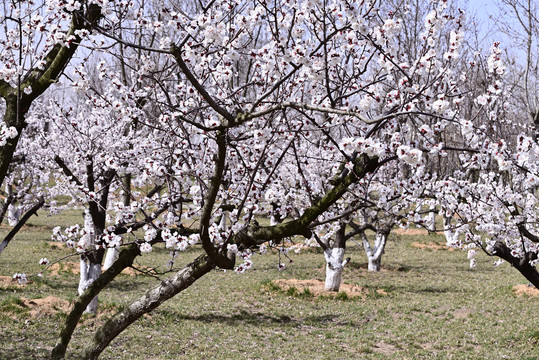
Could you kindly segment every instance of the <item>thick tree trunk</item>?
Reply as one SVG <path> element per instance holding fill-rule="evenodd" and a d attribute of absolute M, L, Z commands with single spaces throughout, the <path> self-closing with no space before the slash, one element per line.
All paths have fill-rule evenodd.
<path fill-rule="evenodd" d="M 80 278 L 79 280 L 78 293 L 80 297 L 86 290 L 101 274 L 101 263 L 96 263 L 91 260 L 91 258 L 81 257 L 80 264 Z M 97 313 L 98 297 L 96 296 L 89 304 L 85 312 L 95 314 Z"/>
<path fill-rule="evenodd" d="M 131 174 L 128 174 L 123 177 L 123 194 L 121 199 L 123 206 L 129 206 L 131 202 Z M 118 258 L 120 252 L 118 247 L 112 247 L 108 248 L 106 254 L 103 266 L 103 271 L 106 271 Z M 181 215 L 181 210 L 180 213 Z"/>
<path fill-rule="evenodd" d="M 101 263 L 94 263 L 90 262 L 88 268 L 88 284 L 86 288 L 98 278 L 101 274 Z M 98 300 L 98 296 L 95 296 L 89 304 L 85 312 L 93 314 L 97 314 Z M 83 294 L 78 294 L 81 295 Z"/>
<path fill-rule="evenodd" d="M 52 351 L 51 356 L 51 360 L 58 360 L 64 358 L 69 343 L 73 333 L 83 313 L 90 303 L 100 291 L 110 283 L 124 269 L 132 265 L 133 261 L 140 253 L 138 246 L 133 244 L 126 249 L 123 249 L 120 253 L 119 259 L 95 281 L 91 284 L 81 296 L 77 300 L 74 304 L 73 308 L 66 318 L 64 326 L 60 334 L 60 337 Z"/>
<path fill-rule="evenodd" d="M 430 206 L 429 209 L 429 213 L 427 217 L 427 230 L 431 232 L 435 232 L 436 230 L 436 223 L 435 225 L 436 215 L 435 208 L 434 206 Z"/>
<path fill-rule="evenodd" d="M 8 206 L 7 216 L 8 224 L 11 226 L 16 226 L 20 219 L 21 214 L 21 210 L 19 205 L 17 204 L 13 204 L 13 203 Z"/>
<path fill-rule="evenodd" d="M 326 261 L 326 269 L 325 290 L 338 292 L 340 287 L 342 277 L 344 257 L 345 253 L 345 248 L 333 248 L 325 251 L 324 254 Z"/>
<path fill-rule="evenodd" d="M 199 257 L 176 274 L 174 277 L 163 280 L 160 285 L 149 291 L 143 296 L 129 305 L 126 309 L 117 313 L 102 326 L 96 333 L 91 343 L 84 350 L 83 359 L 97 359 L 103 350 L 109 345 L 111 341 L 127 327 L 143 315 L 153 310 L 165 301 L 169 299 L 188 287 L 201 277 L 210 271 L 215 267 L 206 254 Z"/>
<path fill-rule="evenodd" d="M 453 229 L 452 228 L 451 221 L 452 217 L 444 215 L 443 218 L 444 233 L 446 240 L 446 245 L 449 247 L 453 247 L 457 245 L 458 243 L 458 236 L 457 232 Z"/>
<path fill-rule="evenodd" d="M 501 241 L 497 241 L 494 246 L 493 254 L 507 261 L 514 267 L 529 281 L 539 290 L 539 273 L 536 268 L 530 264 L 530 260 L 536 259 L 537 255 L 533 254 L 533 259 L 527 256 L 524 258 L 519 258 L 515 257 L 511 254 L 511 250 Z"/>
<path fill-rule="evenodd" d="M 105 251 L 102 247 L 98 249 L 91 251 L 87 254 L 81 256 L 80 265 L 80 276 L 78 290 L 79 296 L 83 294 L 86 290 L 102 273 L 102 263 Z M 93 227 L 94 233 L 92 236 L 91 247 L 95 246 L 96 237 L 104 231 L 100 226 L 96 226 L 94 222 L 86 215 L 85 221 L 87 227 Z M 85 312 L 93 314 L 97 314 L 98 299 L 97 295 L 89 304 Z"/>
<path fill-rule="evenodd" d="M 79 261 L 80 267 L 79 279 L 78 292 L 79 296 L 82 295 L 88 286 L 88 274 L 89 270 L 86 257 L 81 255 L 80 259 L 80 263 Z"/>
<path fill-rule="evenodd" d="M 112 248 L 108 248 L 106 254 L 103 266 L 103 271 L 105 271 L 117 260 L 119 253 L 119 249 L 115 247 L 110 247 Z"/>
<path fill-rule="evenodd" d="M 368 260 L 368 271 L 376 272 L 380 271 L 381 265 L 381 259 L 384 252 L 385 247 L 389 233 L 389 231 L 385 230 L 380 230 L 376 232 L 375 239 L 374 247 L 371 247 L 366 235 L 363 231 L 361 234 L 363 244 Z"/>
<path fill-rule="evenodd" d="M 379 272 L 381 267 L 381 256 L 377 258 L 372 256 L 371 256 L 369 257 L 368 258 L 368 271 L 377 272 Z"/>
<path fill-rule="evenodd" d="M 336 238 L 332 249 L 328 248 L 324 249 L 324 254 L 326 262 L 326 271 L 325 290 L 338 292 L 340 287 L 342 276 L 343 268 L 350 259 L 344 260 L 346 240 L 345 233 L 346 225 L 345 223 L 341 223 L 336 235 Z"/>

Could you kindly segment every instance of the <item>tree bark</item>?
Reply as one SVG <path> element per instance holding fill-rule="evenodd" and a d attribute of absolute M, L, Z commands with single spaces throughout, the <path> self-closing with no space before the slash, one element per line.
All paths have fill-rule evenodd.
<path fill-rule="evenodd" d="M 514 257 L 511 253 L 511 250 L 501 241 L 497 241 L 494 246 L 493 254 L 507 261 L 514 267 L 529 281 L 539 290 L 539 273 L 536 268 L 530 264 L 530 260 L 534 260 L 526 256 L 523 258 Z M 534 259 L 538 258 L 536 254 L 534 254 Z"/>
<path fill-rule="evenodd" d="M 451 221 L 452 217 L 444 215 L 443 217 L 444 235 L 446 239 L 446 245 L 449 247 L 453 247 L 457 245 L 458 241 L 458 236 L 457 232 L 453 229 L 452 228 Z"/>
<path fill-rule="evenodd" d="M 101 16 L 100 6 L 96 4 L 89 4 L 85 13 L 81 11 L 72 12 L 71 25 L 66 35 L 75 37 L 68 47 L 58 44 L 53 47 L 44 58 L 45 64 L 41 69 L 35 68 L 29 71 L 25 78 L 24 82 L 15 89 L 2 80 L 0 83 L 0 97 L 4 98 L 6 105 L 5 112 L 3 118 L 5 124 L 16 128 L 17 132 L 17 136 L 9 140 L 6 145 L 0 147 L 0 184 L 2 184 L 6 176 L 20 137 L 22 132 L 26 126 L 25 115 L 29 109 L 33 101 L 47 90 L 57 79 L 61 74 L 75 53 L 82 39 L 76 32 L 82 29 L 90 29 L 97 24 Z M 20 90 L 31 85 L 32 91 L 29 95 Z"/>
<path fill-rule="evenodd" d="M 11 231 L 5 237 L 0 245 L 0 256 L 10 242 L 15 236 L 18 232 L 25 224 L 31 216 L 35 214 L 37 217 L 37 212 L 44 204 L 44 198 L 40 198 L 39 202 L 35 205 L 26 213 L 23 216 L 17 223 Z"/>
<path fill-rule="evenodd" d="M 334 248 L 326 250 L 324 254 L 326 261 L 326 269 L 325 290 L 338 292 L 341 284 L 343 268 L 343 261 L 345 253 L 345 248 Z"/>
<path fill-rule="evenodd" d="M 436 230 L 436 223 L 435 225 L 436 217 L 436 213 L 435 208 L 434 206 L 430 206 L 429 209 L 429 213 L 427 217 L 427 230 L 430 232 L 435 232 Z"/>
<path fill-rule="evenodd" d="M 111 282 L 124 269 L 132 265 L 135 258 L 140 254 L 140 250 L 136 244 L 132 244 L 128 248 L 121 250 L 118 260 L 87 288 L 74 304 L 73 308 L 67 317 L 59 338 L 51 354 L 51 360 L 58 360 L 64 358 L 69 343 L 73 333 L 84 311 L 97 294 Z"/>
<path fill-rule="evenodd" d="M 176 274 L 174 277 L 163 280 L 160 285 L 149 291 L 143 296 L 129 305 L 126 309 L 117 313 L 102 326 L 96 333 L 91 343 L 84 350 L 83 355 L 83 359 L 97 359 L 101 353 L 109 344 L 112 340 L 131 324 L 145 314 L 151 311 L 157 307 L 162 303 L 187 288 L 198 279 L 213 269 L 215 266 L 207 255 L 201 255 Z"/>
<path fill-rule="evenodd" d="M 80 297 L 86 289 L 102 274 L 102 262 L 104 255 L 105 249 L 101 247 L 95 250 L 92 250 L 88 253 L 81 256 L 80 264 L 81 268 L 78 291 Z M 86 226 L 93 226 L 94 232 L 90 246 L 95 247 L 97 238 L 103 233 L 104 227 L 104 222 L 99 221 L 97 226 L 94 221 L 95 217 L 94 215 L 91 220 L 85 217 L 85 222 L 92 221 L 92 223 Z M 89 304 L 85 312 L 93 314 L 97 314 L 98 299 L 97 295 Z M 98 215 L 106 216 L 101 211 Z"/>
<path fill-rule="evenodd" d="M 106 271 L 117 259 L 119 255 L 119 249 L 115 247 L 109 247 L 107 250 L 103 266 L 103 271 Z"/>
<path fill-rule="evenodd" d="M 123 178 L 123 194 L 121 199 L 124 206 L 129 206 L 131 202 L 131 174 L 126 174 Z M 107 250 L 103 266 L 103 271 L 106 271 L 118 258 L 120 252 L 118 247 L 109 247 Z"/>
<path fill-rule="evenodd" d="M 381 259 L 384 252 L 385 247 L 389 233 L 389 231 L 385 230 L 378 230 L 376 233 L 374 247 L 371 247 L 366 235 L 363 231 L 361 234 L 363 244 L 368 260 L 368 271 L 372 271 L 376 272 L 380 271 L 381 265 Z"/>
<path fill-rule="evenodd" d="M 336 234 L 336 238 L 333 245 L 333 248 L 327 248 L 324 250 L 324 254 L 326 262 L 326 271 L 325 290 L 338 292 L 341 284 L 343 268 L 347 261 L 343 261 L 345 253 L 346 238 L 345 235 L 346 223 L 340 223 L 340 227 Z"/>

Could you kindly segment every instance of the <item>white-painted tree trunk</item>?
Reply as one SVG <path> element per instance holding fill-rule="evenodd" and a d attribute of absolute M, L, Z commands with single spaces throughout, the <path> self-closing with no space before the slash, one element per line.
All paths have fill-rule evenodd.
<path fill-rule="evenodd" d="M 101 261 L 96 261 L 94 254 L 81 256 L 80 265 L 80 274 L 78 290 L 79 296 L 98 278 L 102 271 L 102 266 Z M 88 212 L 85 217 L 85 228 L 92 233 L 88 236 L 92 236 L 88 245 L 90 249 L 95 246 L 95 234 L 100 233 L 99 229 L 96 228 Z M 97 313 L 98 297 L 96 296 L 86 308 L 85 312 L 95 314 Z"/>
<path fill-rule="evenodd" d="M 100 275 L 102 271 L 101 264 L 92 264 L 86 259 L 81 258 L 80 263 L 80 276 L 78 290 L 79 295 L 82 295 L 91 283 L 97 279 Z M 98 296 L 95 296 L 85 310 L 86 313 L 90 313 L 95 314 L 97 313 L 98 300 Z"/>
<path fill-rule="evenodd" d="M 228 211 L 223 211 L 223 213 L 221 217 L 219 225 L 219 229 L 222 231 L 227 231 L 227 223 Z"/>
<path fill-rule="evenodd" d="M 21 210 L 19 206 L 14 204 L 10 204 L 8 207 L 7 215 L 7 219 L 10 226 L 16 226 L 19 221 L 21 214 Z"/>
<path fill-rule="evenodd" d="M 326 261 L 326 268 L 325 291 L 339 291 L 340 286 L 342 277 L 343 268 L 346 264 L 348 262 L 344 260 L 345 250 L 344 248 L 335 248 L 331 249 L 324 250 L 324 254 Z"/>
<path fill-rule="evenodd" d="M 457 246 L 458 242 L 458 233 L 452 228 L 451 221 L 452 217 L 444 215 L 443 218 L 444 233 L 446 240 L 446 245 L 449 247 L 453 247 Z"/>
<path fill-rule="evenodd" d="M 103 265 L 103 271 L 105 271 L 112 266 L 113 263 L 118 259 L 120 250 L 119 251 L 119 247 L 112 247 L 107 249 Z M 131 175 L 129 174 L 123 178 L 124 192 L 121 197 L 123 206 L 130 206 L 131 182 Z M 181 215 L 181 209 L 180 212 Z"/>
<path fill-rule="evenodd" d="M 88 281 L 88 271 L 89 271 L 88 267 L 88 263 L 86 259 L 82 257 L 81 256 L 80 263 L 80 272 L 78 290 L 79 297 L 84 292 L 88 285 L 87 283 Z"/>
<path fill-rule="evenodd" d="M 435 223 L 436 215 L 435 208 L 434 206 L 430 206 L 429 209 L 429 213 L 426 220 L 427 220 L 427 230 L 431 232 L 435 232 L 436 231 L 436 227 Z"/>
<path fill-rule="evenodd" d="M 385 246 L 387 241 L 388 232 L 377 232 L 375 236 L 375 240 L 374 247 L 371 247 L 366 235 L 363 232 L 361 235 L 363 243 L 364 248 L 368 259 L 368 271 L 372 271 L 376 272 L 380 271 L 382 254 L 384 253 Z"/>
<path fill-rule="evenodd" d="M 101 275 L 101 264 L 89 264 L 88 278 L 87 287 Z M 97 314 L 98 300 L 98 296 L 95 296 L 87 307 L 85 311 L 85 312 L 95 314 Z"/>
<path fill-rule="evenodd" d="M 103 271 L 105 271 L 112 266 L 113 263 L 118 259 L 119 253 L 119 248 L 115 247 L 111 247 L 107 249 L 107 250 L 103 266 Z"/>

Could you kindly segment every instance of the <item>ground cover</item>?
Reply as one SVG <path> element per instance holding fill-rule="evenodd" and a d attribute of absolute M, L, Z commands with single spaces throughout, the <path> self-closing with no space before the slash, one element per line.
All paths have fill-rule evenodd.
<path fill-rule="evenodd" d="M 333 297 L 299 285 L 306 282 L 315 284 L 324 279 L 324 255 L 313 251 L 289 255 L 292 260 L 282 272 L 277 269 L 278 255 L 255 256 L 253 268 L 244 274 L 214 270 L 182 293 L 130 327 L 103 353 L 101 359 L 386 359 L 539 359 L 539 328 L 538 311 L 539 299 L 516 271 L 505 264 L 497 268 L 492 265 L 495 259 L 479 256 L 477 267 L 470 271 L 465 252 L 444 250 L 442 236 L 402 232 L 391 235 L 379 274 L 368 272 L 364 250 L 352 243 L 347 250 L 352 259 L 343 276 L 345 284 L 357 292 L 357 297 L 343 292 Z M 11 282 L 10 277 L 16 272 L 37 273 L 43 268 L 37 263 L 42 256 L 53 259 L 68 255 L 69 249 L 50 242 L 50 232 L 55 225 L 70 225 L 80 220 L 80 212 L 73 211 L 58 218 L 48 218 L 41 212 L 9 246 L 0 259 L 0 330 L 4 342 L 0 348 L 0 359 L 45 359 L 54 345 L 68 305 L 76 297 L 77 277 L 75 256 L 23 287 Z M 67 358 L 77 358 L 86 340 L 107 317 L 159 281 L 133 270 L 121 276 L 100 296 L 100 316 L 86 317 L 75 333 Z M 139 258 L 135 266 L 145 271 L 159 264 L 157 271 L 164 271 L 169 252 L 157 245 L 152 252 Z M 174 266 L 178 268 L 192 260 L 201 250 L 194 247 L 179 255 Z M 8 228 L 0 228 L 4 234 Z"/>

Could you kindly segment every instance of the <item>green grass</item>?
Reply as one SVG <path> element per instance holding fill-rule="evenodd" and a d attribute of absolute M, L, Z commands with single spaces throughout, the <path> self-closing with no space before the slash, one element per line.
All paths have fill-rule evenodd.
<path fill-rule="evenodd" d="M 387 359 L 539 359 L 539 326 L 538 313 L 539 297 L 515 297 L 511 286 L 526 282 L 516 271 L 505 264 L 498 268 L 492 266 L 494 259 L 479 256 L 477 269 L 469 270 L 465 252 L 421 249 L 410 246 L 413 241 L 442 241 L 442 237 L 392 235 L 382 262 L 382 272 L 368 273 L 363 249 L 351 244 L 346 251 L 353 259 L 343 274 L 345 282 L 368 288 L 368 296 L 349 299 L 343 292 L 334 297 L 316 296 L 310 292 L 296 289 L 282 290 L 270 281 L 281 278 L 324 279 L 324 258 L 320 253 L 289 254 L 293 261 L 282 271 L 277 270 L 277 255 L 255 256 L 253 268 L 240 276 L 230 271 L 213 271 L 186 290 L 131 326 L 115 340 L 100 359 Z M 53 295 L 71 302 L 76 296 L 77 278 L 66 271 L 56 276 L 48 274 L 23 288 L 12 286 L 0 288 L 0 332 L 3 336 L 0 359 L 45 359 L 54 345 L 65 316 L 62 312 L 33 318 L 22 304 L 21 298 L 34 299 Z M 70 251 L 50 245 L 50 230 L 57 225 L 70 225 L 80 220 L 80 211 L 52 218 L 41 215 L 30 223 L 0 257 L 0 275 L 9 276 L 16 272 L 36 273 L 40 271 L 39 258 L 54 259 L 65 255 Z M 76 359 L 90 335 L 113 313 L 139 296 L 150 286 L 157 284 L 158 280 L 150 277 L 121 275 L 100 297 L 100 308 L 105 313 L 95 318 L 86 316 L 74 335 L 67 359 Z M 137 259 L 137 265 L 143 267 L 158 264 L 163 271 L 168 257 L 168 250 L 157 246 L 153 252 Z M 175 264 L 176 269 L 188 263 L 201 252 L 196 247 L 179 255 Z M 375 290 L 384 290 L 388 295 L 381 295 Z"/>

